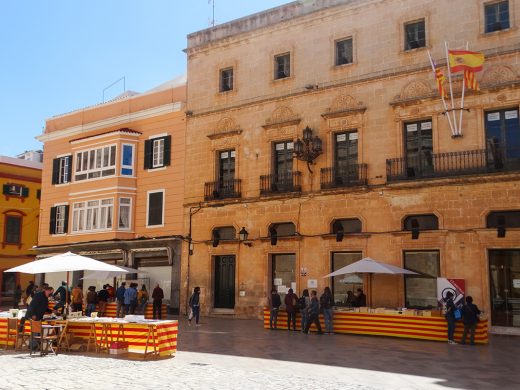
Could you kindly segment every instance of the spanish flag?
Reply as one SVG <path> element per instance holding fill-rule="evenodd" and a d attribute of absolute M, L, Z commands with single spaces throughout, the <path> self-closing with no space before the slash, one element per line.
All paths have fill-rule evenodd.
<path fill-rule="evenodd" d="M 482 70 L 482 66 L 484 62 L 484 57 L 483 53 L 477 52 L 473 52 L 462 50 L 449 50 L 448 54 L 450 67 L 453 73 L 468 70 L 466 71 L 477 72 Z"/>
<path fill-rule="evenodd" d="M 472 89 L 476 91 L 480 91 L 480 88 L 475 76 L 475 73 L 471 71 L 465 70 L 464 73 L 464 78 L 468 89 Z"/>

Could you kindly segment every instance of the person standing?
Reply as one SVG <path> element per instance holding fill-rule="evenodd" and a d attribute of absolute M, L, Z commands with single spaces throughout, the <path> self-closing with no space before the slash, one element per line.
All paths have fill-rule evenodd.
<path fill-rule="evenodd" d="M 270 318 L 269 322 L 271 331 L 273 329 L 277 329 L 277 320 L 279 309 L 281 305 L 281 300 L 280 296 L 275 288 L 274 287 L 271 291 L 271 295 L 268 299 L 268 303 L 270 311 Z"/>
<path fill-rule="evenodd" d="M 109 297 L 107 288 L 108 284 L 104 285 L 102 289 L 98 291 L 97 297 L 98 305 L 98 316 L 100 317 L 104 317 L 106 313 L 106 308 Z"/>
<path fill-rule="evenodd" d="M 324 293 L 320 297 L 320 305 L 322 309 L 324 317 L 325 327 L 325 334 L 334 334 L 333 325 L 333 310 L 334 300 L 330 289 L 327 285 L 324 290 Z"/>
<path fill-rule="evenodd" d="M 21 319 L 19 329 L 20 332 L 23 332 L 25 320 L 41 321 L 45 313 L 50 313 L 51 311 L 48 307 L 48 300 L 49 296 L 54 292 L 53 288 L 46 286 L 43 291 L 36 293 L 30 303 L 26 313 L 25 317 Z"/>
<path fill-rule="evenodd" d="M 55 308 L 52 309 L 56 311 L 60 309 L 65 310 L 65 308 L 67 297 L 67 283 L 64 281 L 62 281 L 60 286 L 53 295 L 54 299 L 58 301 L 57 302 L 54 307 Z"/>
<path fill-rule="evenodd" d="M 455 313 L 456 307 L 453 301 L 454 296 L 452 292 L 448 291 L 446 294 L 445 303 L 445 317 L 447 322 L 448 330 L 448 344 L 457 344 L 454 340 L 454 334 L 456 321 L 455 317 Z"/>
<path fill-rule="evenodd" d="M 135 309 L 137 305 L 137 290 L 135 287 L 135 283 L 131 283 L 128 289 L 125 290 L 124 297 L 125 313 L 128 314 L 133 314 L 135 313 Z"/>
<path fill-rule="evenodd" d="M 34 292 L 35 286 L 34 281 L 31 280 L 26 288 L 25 292 L 25 296 L 23 302 L 24 306 L 28 304 L 28 298 L 32 298 L 34 294 Z"/>
<path fill-rule="evenodd" d="M 301 296 L 298 300 L 298 307 L 300 311 L 301 317 L 301 331 L 304 332 L 308 319 L 308 314 L 307 310 L 309 306 L 310 302 L 309 292 L 308 289 L 304 289 Z"/>
<path fill-rule="evenodd" d="M 476 327 L 477 326 L 481 312 L 475 304 L 473 304 L 473 298 L 470 296 L 465 297 L 466 303 L 463 308 L 462 311 L 464 327 L 461 344 L 465 344 L 468 330 L 470 334 L 470 345 L 474 345 L 474 339 Z"/>
<path fill-rule="evenodd" d="M 19 304 L 21 300 L 22 296 L 22 290 L 20 285 L 18 284 L 15 289 L 13 293 L 13 307 L 14 309 L 18 309 L 19 308 Z"/>
<path fill-rule="evenodd" d="M 86 304 L 87 302 L 85 316 L 90 317 L 93 311 L 94 313 L 96 309 L 97 298 L 97 294 L 95 290 L 95 286 L 90 286 L 89 285 L 88 290 L 86 297 Z"/>
<path fill-rule="evenodd" d="M 298 297 L 297 297 L 292 288 L 291 287 L 288 291 L 287 295 L 285 297 L 284 301 L 288 318 L 287 321 L 287 327 L 289 331 L 290 330 L 290 326 L 292 322 L 294 332 L 296 329 L 296 321 L 297 301 Z"/>
<path fill-rule="evenodd" d="M 189 306 L 191 309 L 194 317 L 196 321 L 196 327 L 200 326 L 199 322 L 200 314 L 200 286 L 199 288 L 198 286 L 194 288 L 194 291 L 189 300 Z M 191 327 L 191 319 L 189 319 L 189 324 Z"/>
<path fill-rule="evenodd" d="M 108 294 L 108 298 L 107 302 L 109 301 L 111 302 L 115 300 L 115 291 L 114 287 L 109 284 L 106 284 L 107 288 L 106 289 Z"/>
<path fill-rule="evenodd" d="M 358 288 L 357 291 L 355 300 L 352 305 L 354 307 L 366 307 L 366 296 L 361 288 Z"/>
<path fill-rule="evenodd" d="M 149 295 L 145 285 L 143 283 L 141 290 L 139 290 L 138 295 L 139 314 L 140 313 L 144 315 L 145 315 L 147 303 L 148 303 Z"/>
<path fill-rule="evenodd" d="M 157 283 L 152 293 L 153 307 L 153 319 L 162 319 L 162 301 L 164 297 L 164 293 L 162 289 L 160 288 L 159 283 Z"/>
<path fill-rule="evenodd" d="M 317 297 L 317 293 L 314 289 L 311 293 L 311 297 L 309 306 L 307 309 L 309 317 L 308 316 L 308 321 L 305 328 L 304 333 L 308 334 L 311 324 L 314 323 L 317 328 L 317 334 L 323 334 L 319 320 L 319 310 L 320 312 L 319 302 Z"/>
<path fill-rule="evenodd" d="M 75 312 L 82 312 L 84 295 L 83 296 L 82 284 L 79 284 L 75 287 L 74 287 L 71 293 L 72 297 L 72 311 Z"/>
<path fill-rule="evenodd" d="M 126 282 L 122 282 L 120 286 L 117 289 L 115 294 L 116 296 L 116 316 L 121 319 L 124 315 L 124 311 L 125 307 L 124 306 L 126 286 Z"/>

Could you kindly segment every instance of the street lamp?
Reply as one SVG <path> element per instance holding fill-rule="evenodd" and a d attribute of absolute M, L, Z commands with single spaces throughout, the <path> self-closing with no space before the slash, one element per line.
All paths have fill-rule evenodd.
<path fill-rule="evenodd" d="M 322 141 L 317 135 L 313 137 L 313 132 L 311 128 L 307 126 L 303 131 L 303 141 L 299 138 L 295 141 L 294 146 L 294 156 L 299 160 L 307 162 L 307 166 L 310 173 L 312 174 L 313 172 L 310 167 L 314 160 L 323 152 L 322 147 Z"/>
<path fill-rule="evenodd" d="M 249 247 L 251 247 L 253 242 L 247 241 L 248 237 L 248 233 L 244 226 L 238 233 L 239 235 L 239 240 L 245 245 Z"/>

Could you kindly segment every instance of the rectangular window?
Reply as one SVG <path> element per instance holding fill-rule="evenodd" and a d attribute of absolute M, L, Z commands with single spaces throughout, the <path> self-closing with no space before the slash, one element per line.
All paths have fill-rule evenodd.
<path fill-rule="evenodd" d="M 272 264 L 271 266 L 272 276 L 271 280 L 272 288 L 276 289 L 281 297 L 282 302 L 283 304 L 285 296 L 287 293 L 289 288 L 293 288 L 294 292 L 297 293 L 296 278 L 296 256 L 293 252 L 288 254 L 272 254 Z"/>
<path fill-rule="evenodd" d="M 26 187 L 22 185 L 14 184 L 4 184 L 3 187 L 3 194 L 8 196 L 21 197 L 28 197 L 29 195 L 29 188 Z"/>
<path fill-rule="evenodd" d="M 349 64 L 353 62 L 353 49 L 352 38 L 345 39 L 339 40 L 335 42 L 335 65 L 338 66 L 346 64 Z"/>
<path fill-rule="evenodd" d="M 149 139 L 145 141 L 145 145 L 144 166 L 145 169 L 153 169 L 171 165 L 170 164 L 171 156 L 171 136 L 163 136 Z"/>
<path fill-rule="evenodd" d="M 424 121 L 412 122 L 404 124 L 404 133 L 406 152 L 406 162 L 407 176 L 411 178 L 416 177 L 424 177 L 433 174 L 434 167 L 433 164 L 433 152 L 432 129 L 432 124 L 431 120 L 426 120 Z"/>
<path fill-rule="evenodd" d="M 133 164 L 134 146 L 129 144 L 123 144 L 122 146 L 121 169 L 121 175 L 128 176 L 133 176 Z"/>
<path fill-rule="evenodd" d="M 358 288 L 363 289 L 363 278 L 355 274 L 349 274 L 345 275 L 341 275 L 332 277 L 332 282 L 331 287 L 335 305 L 340 306 L 352 306 L 353 302 L 352 303 L 353 296 L 347 292 L 357 293 L 356 292 Z M 333 252 L 331 260 L 331 272 L 333 272 L 362 259 L 362 252 Z"/>
<path fill-rule="evenodd" d="M 486 140 L 489 166 L 497 170 L 506 169 L 516 169 L 520 163 L 520 127 L 519 110 L 516 108 L 502 110 L 485 112 L 485 118 Z"/>
<path fill-rule="evenodd" d="M 68 221 L 69 205 L 59 205 L 51 208 L 50 219 L 50 227 L 49 234 L 66 234 L 68 230 Z"/>
<path fill-rule="evenodd" d="M 425 34 L 425 20 L 420 20 L 422 21 L 413 22 L 405 24 L 405 50 L 409 50 L 427 46 L 426 45 Z"/>
<path fill-rule="evenodd" d="M 148 193 L 147 216 L 147 226 L 162 226 L 164 223 L 164 190 L 159 191 L 151 192 Z"/>
<path fill-rule="evenodd" d="M 159 139 L 153 140 L 153 150 L 152 167 L 155 168 L 160 167 L 164 165 L 164 140 L 165 139 L 161 138 Z"/>
<path fill-rule="evenodd" d="M 5 218 L 5 243 L 10 244 L 21 244 L 21 238 L 22 216 L 6 215 Z"/>
<path fill-rule="evenodd" d="M 233 90 L 233 68 L 228 68 L 226 69 L 222 69 L 220 72 L 220 92 L 224 92 Z"/>
<path fill-rule="evenodd" d="M 69 156 L 65 156 L 54 159 L 53 163 L 52 184 L 62 184 L 69 183 L 71 180 L 72 158 L 70 154 Z"/>
<path fill-rule="evenodd" d="M 285 78 L 290 77 L 290 54 L 288 53 L 287 53 L 275 56 L 275 60 L 274 79 L 276 80 Z"/>
<path fill-rule="evenodd" d="M 76 233 L 79 232 L 90 232 L 104 230 L 109 230 L 112 228 L 113 210 L 113 199 L 104 199 L 102 200 L 94 200 L 86 202 L 78 202 L 73 205 L 73 223 L 72 232 Z"/>
<path fill-rule="evenodd" d="M 405 275 L 405 303 L 407 308 L 437 308 L 437 279 L 440 275 L 440 255 L 438 251 L 406 251 L 404 254 L 404 268 L 418 273 L 418 275 Z"/>
<path fill-rule="evenodd" d="M 500 1 L 494 3 L 485 5 L 485 32 L 488 33 L 496 31 L 503 30 L 510 28 L 509 11 L 509 1 Z"/>
<path fill-rule="evenodd" d="M 115 156 L 116 158 L 116 146 L 112 145 L 90 150 L 83 151 L 76 153 L 75 181 L 78 181 L 115 175 L 116 171 Z"/>
<path fill-rule="evenodd" d="M 131 198 L 119 198 L 119 214 L 118 229 L 122 230 L 126 230 L 130 229 L 131 225 Z"/>

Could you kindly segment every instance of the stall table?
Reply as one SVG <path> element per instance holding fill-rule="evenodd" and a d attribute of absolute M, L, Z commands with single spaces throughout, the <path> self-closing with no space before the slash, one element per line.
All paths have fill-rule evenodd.
<path fill-rule="evenodd" d="M 446 320 L 442 317 L 413 316 L 394 314 L 385 314 L 363 313 L 347 311 L 334 311 L 333 324 L 334 333 L 386 336 L 447 342 L 447 325 Z M 475 336 L 475 343 L 484 344 L 488 343 L 488 321 L 480 321 L 477 325 Z M 287 329 L 287 314 L 284 310 L 280 310 L 278 316 L 277 329 Z M 455 340 L 460 342 L 463 330 L 463 325 L 461 321 L 457 321 L 455 332 Z M 264 308 L 264 328 L 269 329 L 270 309 Z M 298 312 L 296 320 L 297 329 L 301 330 L 301 318 Z M 320 322 L 323 331 L 325 329 L 324 324 L 323 316 L 320 314 Z M 316 331 L 315 327 L 312 325 L 311 330 Z M 469 343 L 469 334 L 467 340 Z"/>
<path fill-rule="evenodd" d="M 117 304 L 114 302 L 109 302 L 106 306 L 106 311 L 104 317 L 111 317 L 115 318 L 116 316 Z M 148 303 L 145 310 L 145 319 L 153 319 L 153 303 Z M 167 305 L 162 303 L 161 310 L 161 317 L 166 319 L 167 311 Z M 52 310 L 55 306 L 56 302 L 49 301 L 48 307 Z M 85 309 L 87 305 L 83 305 L 83 312 Z M 98 309 L 98 305 L 96 305 L 96 312 Z M 137 312 L 137 307 L 136 310 Z"/>

